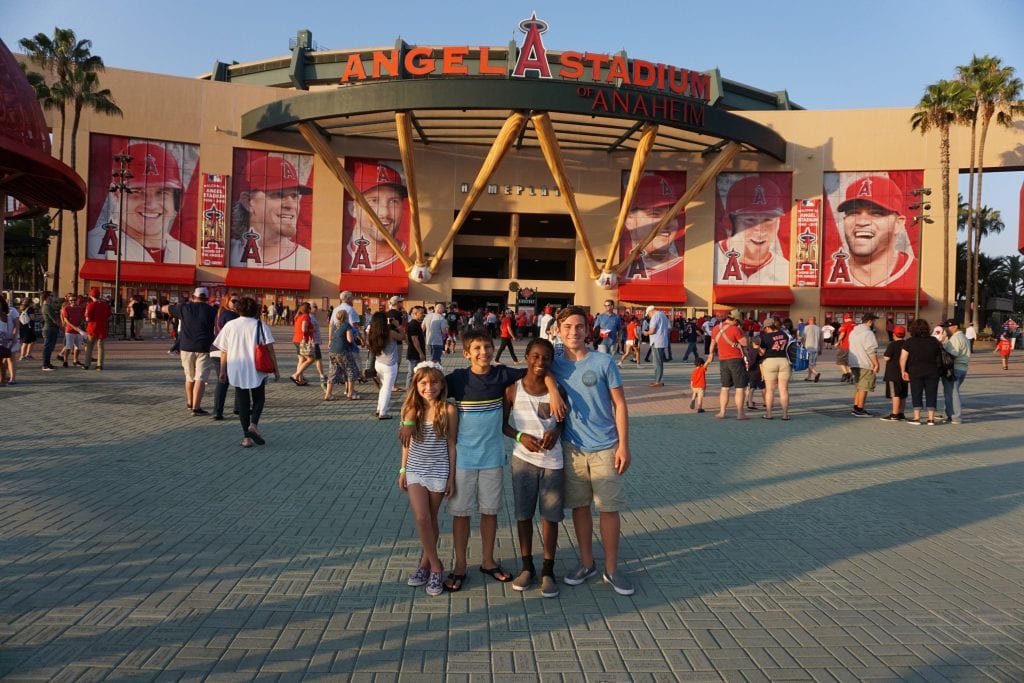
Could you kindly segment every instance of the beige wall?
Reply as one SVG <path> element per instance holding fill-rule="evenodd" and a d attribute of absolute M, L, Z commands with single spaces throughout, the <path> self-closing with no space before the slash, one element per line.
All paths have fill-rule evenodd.
<path fill-rule="evenodd" d="M 925 169 L 925 183 L 933 189 L 931 216 L 937 221 L 923 232 L 923 287 L 931 301 L 924 315 L 932 320 L 940 315 L 944 238 L 955 255 L 955 232 L 943 237 L 937 132 L 923 136 L 909 128 L 910 109 L 746 112 L 746 116 L 778 131 L 789 142 L 787 164 L 756 153 L 743 153 L 726 171 L 792 171 L 794 199 L 821 197 L 823 171 Z M 260 105 L 294 95 L 295 91 L 189 79 L 111 69 L 102 78 L 125 113 L 122 119 L 85 114 L 79 134 L 77 171 L 87 178 L 90 132 L 134 136 L 200 144 L 201 172 L 231 174 L 234 146 L 309 152 L 300 136 L 281 136 L 282 148 L 255 143 L 239 138 L 240 115 Z M 473 182 L 484 153 L 480 148 L 433 145 L 415 149 L 425 251 L 434 252 L 465 197 L 459 190 L 460 182 Z M 597 258 L 605 257 L 618 211 L 620 171 L 631 165 L 631 153 L 571 152 L 566 161 L 589 238 Z M 311 299 L 337 296 L 342 209 L 342 186 L 319 160 L 315 161 Z M 687 209 L 686 262 L 687 306 L 702 309 L 711 304 L 713 268 L 714 186 L 712 182 Z M 451 279 L 451 250 L 430 284 L 410 283 L 409 301 L 449 300 L 451 289 L 507 290 L 508 280 Z M 509 153 L 491 182 L 556 186 L 538 149 L 526 149 Z M 475 208 L 482 211 L 566 213 L 563 197 L 497 194 L 483 196 Z M 1024 166 L 1024 123 L 1009 129 L 992 127 L 987 144 L 987 166 Z M 585 260 L 577 254 L 575 283 L 526 283 L 547 291 L 574 291 L 578 303 L 594 307 L 608 295 L 591 282 Z M 399 159 L 396 143 L 334 139 L 337 155 Z M 704 166 L 698 155 L 655 155 L 648 162 L 648 170 L 685 170 L 692 184 Z M 818 288 L 792 288 L 797 300 L 790 310 L 794 317 L 821 313 Z M 966 167 L 970 140 L 968 129 L 955 129 L 953 142 L 954 164 Z M 227 269 L 198 268 L 197 280 L 222 281 Z M 71 274 L 70 239 L 66 239 L 61 273 Z M 79 223 L 82 245 L 87 222 L 83 210 Z M 951 194 L 955 203 L 957 173 L 953 172 Z"/>

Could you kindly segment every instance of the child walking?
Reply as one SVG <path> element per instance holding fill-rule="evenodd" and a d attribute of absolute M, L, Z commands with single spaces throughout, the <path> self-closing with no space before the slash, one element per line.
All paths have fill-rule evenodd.
<path fill-rule="evenodd" d="M 407 492 L 423 548 L 423 555 L 419 565 L 407 581 L 408 585 L 416 587 L 426 585 L 426 593 L 434 597 L 444 592 L 443 577 L 444 568 L 437 551 L 439 536 L 438 513 L 443 497 L 451 498 L 455 489 L 456 443 L 458 417 L 455 406 L 447 403 L 446 381 L 440 364 L 426 360 L 414 368 L 412 389 L 407 396 L 402 409 L 402 424 L 415 430 L 408 446 L 402 447 L 402 462 L 399 471 L 399 487 Z"/>
<path fill-rule="evenodd" d="M 1000 355 L 1003 370 L 1008 370 L 1008 361 L 1012 351 L 1013 343 L 1008 334 L 1003 332 L 998 340 L 996 348 L 994 352 Z"/>
<path fill-rule="evenodd" d="M 690 378 L 691 396 L 689 407 L 692 411 L 696 408 L 696 413 L 704 413 L 703 404 L 703 399 L 707 384 L 706 377 L 706 370 L 705 361 L 698 356 L 694 360 L 695 366 Z"/>

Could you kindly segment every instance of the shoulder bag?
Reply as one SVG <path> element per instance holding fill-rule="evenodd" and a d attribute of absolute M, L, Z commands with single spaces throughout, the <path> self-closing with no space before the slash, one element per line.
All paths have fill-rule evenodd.
<path fill-rule="evenodd" d="M 274 358 L 263 334 L 263 324 L 257 319 L 256 343 L 255 344 L 254 355 L 255 367 L 257 371 L 267 373 L 273 373 L 276 369 Z"/>

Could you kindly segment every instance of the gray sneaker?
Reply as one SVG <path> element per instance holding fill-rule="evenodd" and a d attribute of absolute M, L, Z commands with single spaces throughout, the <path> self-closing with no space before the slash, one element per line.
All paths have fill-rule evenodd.
<path fill-rule="evenodd" d="M 633 594 L 635 590 L 632 584 L 625 575 L 620 572 L 616 572 L 611 575 L 603 573 L 603 580 L 612 585 L 613 589 L 619 594 L 628 596 Z"/>
<path fill-rule="evenodd" d="M 541 593 L 544 598 L 553 598 L 559 596 L 559 589 L 555 577 L 546 575 L 541 577 L 541 581 L 540 585 Z"/>
<path fill-rule="evenodd" d="M 575 586 L 582 584 L 588 579 L 597 575 L 596 564 L 589 567 L 579 564 L 576 568 L 564 577 L 563 580 L 566 584 Z"/>
<path fill-rule="evenodd" d="M 525 591 L 533 584 L 534 574 L 528 570 L 524 570 L 511 582 L 512 588 L 517 591 Z"/>

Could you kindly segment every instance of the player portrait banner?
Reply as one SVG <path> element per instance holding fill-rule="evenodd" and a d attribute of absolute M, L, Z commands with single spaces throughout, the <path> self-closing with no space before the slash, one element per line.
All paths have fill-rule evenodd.
<path fill-rule="evenodd" d="M 86 260 L 116 261 L 120 250 L 122 262 L 195 266 L 196 260 L 199 146 L 192 144 L 97 134 L 90 136 L 89 176 L 89 197 L 87 215 Z M 122 169 L 115 157 L 126 154 L 131 159 L 125 163 L 127 192 L 110 192 L 111 183 L 118 180 L 112 175 Z M 98 273 L 108 270 L 98 266 L 92 269 Z M 88 267 L 82 277 L 90 277 Z M 123 217 L 123 230 L 118 229 Z M 159 276 L 159 268 L 151 273 Z"/>
<path fill-rule="evenodd" d="M 402 293 L 408 291 L 408 276 L 401 260 L 380 233 L 371 217 L 346 193 L 343 210 L 340 288 L 358 292 Z M 410 228 L 409 221 L 408 193 L 402 164 L 398 161 L 362 158 L 347 158 L 344 166 L 384 227 L 404 250 L 408 249 Z"/>
<path fill-rule="evenodd" d="M 686 301 L 684 278 L 685 235 L 685 211 L 680 211 L 676 218 L 669 222 L 639 254 L 622 276 L 618 290 L 619 298 L 625 301 L 679 303 Z M 625 259 L 636 243 L 640 242 L 686 191 L 686 173 L 681 171 L 650 171 L 642 176 L 628 212 L 619 249 L 619 260 Z M 623 196 L 629 177 L 629 171 L 621 171 L 620 200 Z"/>
<path fill-rule="evenodd" d="M 313 161 L 311 155 L 271 152 L 247 149 L 234 149 L 231 189 L 230 236 L 228 264 L 231 270 L 274 271 L 250 276 L 229 272 L 228 282 L 251 286 L 260 285 L 276 289 L 308 289 L 313 205 Z M 294 278 L 281 278 L 285 271 L 296 274 Z"/>
<path fill-rule="evenodd" d="M 822 303 L 830 305 L 877 305 L 914 306 L 919 250 L 919 228 L 913 222 L 913 213 L 909 207 L 915 200 L 911 192 L 923 184 L 923 170 L 903 170 L 899 171 L 832 172 L 824 173 L 824 216 L 822 262 Z"/>
<path fill-rule="evenodd" d="M 820 262 L 819 258 L 820 250 L 821 201 L 817 198 L 798 200 L 797 205 L 797 214 L 796 225 L 797 241 L 795 263 L 795 287 L 817 287 L 819 283 Z"/>
<path fill-rule="evenodd" d="M 201 204 L 202 210 L 200 229 L 201 262 L 203 266 L 222 267 L 226 265 L 226 236 L 228 209 L 227 175 L 204 174 L 203 179 L 202 200 Z"/>

